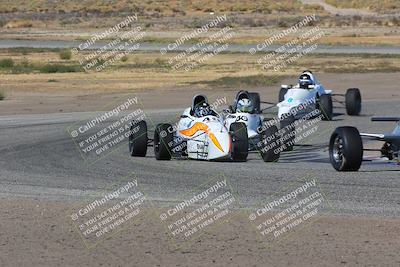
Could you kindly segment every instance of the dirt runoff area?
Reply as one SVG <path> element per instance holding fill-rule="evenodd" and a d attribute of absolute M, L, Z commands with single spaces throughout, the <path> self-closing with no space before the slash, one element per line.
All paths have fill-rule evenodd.
<path fill-rule="evenodd" d="M 71 219 L 67 216 L 72 204 L 23 199 L 2 200 L 0 212 L 0 266 L 168 266 L 334 266 L 384 266 L 400 266 L 400 260 L 400 220 L 353 217 L 345 217 L 325 216 L 300 230 L 296 230 L 289 238 L 268 246 L 249 225 L 246 211 L 237 211 L 237 216 L 221 226 L 207 231 L 189 245 L 181 248 L 171 247 L 171 238 L 153 211 L 157 208 L 145 208 L 145 216 L 130 224 L 113 236 L 100 242 L 94 247 L 88 249 L 77 232 L 71 225 Z"/>

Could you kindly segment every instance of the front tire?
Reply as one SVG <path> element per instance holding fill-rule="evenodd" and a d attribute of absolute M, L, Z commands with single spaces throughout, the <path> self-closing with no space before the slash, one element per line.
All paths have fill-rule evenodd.
<path fill-rule="evenodd" d="M 246 161 L 248 156 L 248 146 L 249 148 L 248 136 L 247 127 L 245 123 L 239 122 L 235 122 L 230 125 L 230 129 L 232 140 L 232 149 L 231 156 L 233 161 Z"/>
<path fill-rule="evenodd" d="M 285 147 L 284 151 L 291 151 L 293 150 L 295 141 L 296 133 L 295 124 L 294 126 L 295 119 L 294 115 L 291 115 L 281 120 L 280 123 L 281 130 L 283 130 L 283 136 L 284 147 Z"/>
<path fill-rule="evenodd" d="M 260 141 L 257 145 L 257 147 L 260 152 L 264 162 L 275 162 L 279 160 L 281 147 L 278 134 L 278 129 L 276 125 L 272 125 L 260 134 Z"/>
<path fill-rule="evenodd" d="M 173 127 L 169 124 L 158 124 L 156 127 L 154 135 L 154 153 L 157 160 L 170 160 L 172 156 L 171 147 L 173 143 L 173 134 L 168 131 Z"/>
<path fill-rule="evenodd" d="M 333 117 L 333 106 L 332 99 L 331 95 L 327 94 L 326 94 L 319 96 L 319 101 L 318 105 L 319 109 L 323 116 L 323 120 L 327 121 L 331 121 Z"/>
<path fill-rule="evenodd" d="M 148 135 L 147 134 L 147 123 L 144 121 L 139 121 L 138 123 L 134 124 L 132 124 L 130 128 L 129 141 L 129 151 L 131 156 L 140 157 L 145 157 L 147 152 Z"/>
<path fill-rule="evenodd" d="M 363 155 L 363 145 L 361 137 L 359 132 L 357 128 L 351 127 L 338 127 L 333 133 L 330 139 L 329 147 L 329 151 L 330 159 L 332 166 L 338 171 L 358 171 L 361 166 Z"/>
<path fill-rule="evenodd" d="M 351 88 L 346 91 L 345 99 L 346 107 L 346 111 L 348 115 L 352 116 L 356 116 L 360 114 L 362 106 L 361 94 L 359 89 L 357 88 Z"/>
<path fill-rule="evenodd" d="M 279 97 L 278 101 L 280 102 L 284 101 L 284 98 L 288 90 L 288 88 L 281 88 L 279 93 Z"/>

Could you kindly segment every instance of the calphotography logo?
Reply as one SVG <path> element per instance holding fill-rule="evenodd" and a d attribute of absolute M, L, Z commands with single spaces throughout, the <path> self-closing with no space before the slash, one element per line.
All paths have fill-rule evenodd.
<path fill-rule="evenodd" d="M 266 246 L 272 246 L 276 243 L 281 241 L 294 235 L 302 228 L 314 222 L 320 217 L 322 213 L 330 209 L 330 205 L 324 194 L 319 187 L 316 179 L 301 181 L 299 186 L 294 187 L 294 183 L 270 198 L 266 203 L 249 214 L 248 218 L 251 225 L 253 225 L 261 238 L 266 242 Z"/>
<path fill-rule="evenodd" d="M 234 214 L 234 209 L 237 207 L 238 201 L 234 195 L 228 181 L 224 175 L 219 175 L 199 187 L 196 191 L 187 194 L 183 196 L 184 200 L 164 210 L 159 216 L 161 222 L 165 227 L 171 239 L 173 247 L 182 248 L 192 245 L 194 241 L 200 239 L 203 234 L 211 231 L 222 224 L 226 223 Z"/>
<path fill-rule="evenodd" d="M 130 225 L 140 217 L 142 216 L 142 208 L 146 200 L 146 196 L 139 188 L 139 183 L 134 174 L 124 178 L 115 188 L 101 196 L 92 200 L 85 205 L 73 209 L 69 211 L 71 222 L 73 226 L 78 233 L 87 248 L 91 249 L 98 245 L 100 242 L 110 238 Z"/>
<path fill-rule="evenodd" d="M 141 26 L 134 26 L 133 23 L 137 23 L 138 15 L 134 14 L 103 32 L 94 34 L 92 37 L 85 42 L 78 45 L 78 48 L 74 48 L 72 53 L 76 56 L 80 56 L 79 62 L 85 71 L 94 70 L 98 72 L 103 70 L 138 50 L 141 44 L 140 42 L 146 35 L 146 33 Z"/>
<path fill-rule="evenodd" d="M 132 136 L 137 136 L 138 131 L 140 130 L 139 123 L 147 118 L 137 96 L 132 95 L 128 97 L 121 99 L 123 101 L 117 104 L 113 103 L 114 107 L 108 111 L 98 113 L 88 118 L 75 123 L 67 128 L 67 132 L 72 139 L 81 156 L 87 164 L 91 164 L 109 154 L 128 142 Z"/>
<path fill-rule="evenodd" d="M 174 42 L 169 44 L 165 47 L 160 48 L 161 55 L 166 56 L 168 52 L 177 52 L 169 57 L 167 61 L 170 68 L 175 71 L 185 71 L 187 72 L 200 67 L 215 56 L 228 50 L 230 46 L 229 41 L 236 35 L 231 26 L 223 26 L 221 25 L 226 24 L 228 19 L 226 15 L 219 16 L 205 24 L 201 27 L 187 34 L 184 34 Z M 193 44 L 193 40 L 196 40 L 195 44 Z"/>

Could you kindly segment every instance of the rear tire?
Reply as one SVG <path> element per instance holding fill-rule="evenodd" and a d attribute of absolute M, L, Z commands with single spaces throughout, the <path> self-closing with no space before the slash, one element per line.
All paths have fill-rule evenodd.
<path fill-rule="evenodd" d="M 273 125 L 272 125 L 260 134 L 260 141 L 257 145 L 257 147 L 260 152 L 264 162 L 275 162 L 279 160 L 280 154 L 280 148 L 281 146 L 279 141 L 278 130 L 277 126 Z"/>
<path fill-rule="evenodd" d="M 363 157 L 363 146 L 362 139 L 359 132 L 357 128 L 351 127 L 338 127 L 333 133 L 330 139 L 329 147 L 329 151 L 330 159 L 332 166 L 338 171 L 358 171 L 361 165 Z"/>
<path fill-rule="evenodd" d="M 280 124 L 281 130 L 285 131 L 284 132 L 282 137 L 284 141 L 282 142 L 284 142 L 282 146 L 285 147 L 284 151 L 292 151 L 294 147 L 295 137 L 296 130 L 294 125 L 295 119 L 294 115 L 291 115 L 286 118 L 282 120 L 281 120 Z"/>
<path fill-rule="evenodd" d="M 156 127 L 154 135 L 154 153 L 157 160 L 170 160 L 172 156 L 171 147 L 173 140 L 173 134 L 168 131 L 173 127 L 169 124 L 158 124 Z"/>
<path fill-rule="evenodd" d="M 284 98 L 288 90 L 288 88 L 281 88 L 279 93 L 279 97 L 278 101 L 280 102 L 284 101 Z"/>
<path fill-rule="evenodd" d="M 145 157 L 147 152 L 148 135 L 147 134 L 147 123 L 144 121 L 139 121 L 138 123 L 134 124 L 132 124 L 130 128 L 129 143 L 129 151 L 131 156 L 140 157 Z"/>
<path fill-rule="evenodd" d="M 230 129 L 232 140 L 232 149 L 231 156 L 233 161 L 246 161 L 248 156 L 248 146 L 249 148 L 248 136 L 247 127 L 245 123 L 239 122 L 235 122 L 230 125 Z"/>
<path fill-rule="evenodd" d="M 319 96 L 319 101 L 318 106 L 323 116 L 323 120 L 327 121 L 331 121 L 333 117 L 333 106 L 332 99 L 331 95 L 327 94 L 326 94 Z"/>
<path fill-rule="evenodd" d="M 361 94 L 359 89 L 357 88 L 351 88 L 346 91 L 345 99 L 346 107 L 347 114 L 351 116 L 355 116 L 360 114 L 362 106 Z"/>

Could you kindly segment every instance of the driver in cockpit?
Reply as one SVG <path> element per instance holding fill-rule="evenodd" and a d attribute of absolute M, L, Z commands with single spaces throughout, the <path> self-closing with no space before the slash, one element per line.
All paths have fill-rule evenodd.
<path fill-rule="evenodd" d="M 202 95 L 198 95 L 194 96 L 192 104 L 192 115 L 199 118 L 204 117 L 209 115 L 218 116 L 218 115 L 211 107 L 208 102 L 208 100 L 206 96 Z"/>
<path fill-rule="evenodd" d="M 203 102 L 196 105 L 194 111 L 194 116 L 198 117 L 202 117 L 214 114 L 210 106 L 207 102 Z"/>
<path fill-rule="evenodd" d="M 315 85 L 314 80 L 311 73 L 309 72 L 304 72 L 300 75 L 299 80 L 299 87 L 303 89 L 310 89 L 309 86 L 311 85 Z"/>

